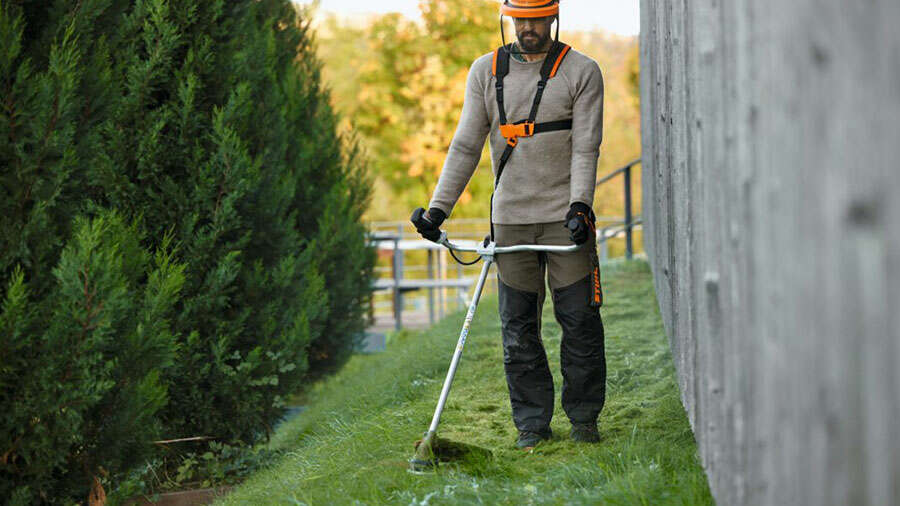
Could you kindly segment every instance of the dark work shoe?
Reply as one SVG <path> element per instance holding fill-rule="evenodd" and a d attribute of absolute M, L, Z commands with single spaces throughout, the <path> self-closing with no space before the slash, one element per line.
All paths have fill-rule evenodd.
<path fill-rule="evenodd" d="M 515 445 L 519 448 L 527 450 L 532 448 L 542 441 L 548 440 L 553 436 L 551 431 L 549 428 L 544 431 L 534 432 L 536 431 L 519 431 L 519 435 Z"/>
<path fill-rule="evenodd" d="M 570 437 L 574 441 L 588 443 L 596 443 L 600 441 L 599 432 L 595 423 L 583 423 L 574 424 L 573 422 Z"/>

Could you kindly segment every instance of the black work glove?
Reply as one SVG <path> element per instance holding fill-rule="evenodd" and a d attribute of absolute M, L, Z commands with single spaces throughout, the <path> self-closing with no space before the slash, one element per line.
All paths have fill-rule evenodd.
<path fill-rule="evenodd" d="M 422 207 L 415 209 L 411 217 L 411 221 L 416 228 L 417 232 L 424 238 L 434 242 L 438 240 L 441 234 L 440 230 L 440 226 L 446 218 L 445 213 L 440 209 L 433 207 L 426 212 Z"/>
<path fill-rule="evenodd" d="M 566 221 L 564 225 L 569 231 L 569 237 L 572 242 L 579 245 L 585 243 L 588 239 L 592 237 L 596 240 L 595 222 L 595 217 L 593 212 L 590 207 L 581 202 L 573 202 L 566 216 Z"/>

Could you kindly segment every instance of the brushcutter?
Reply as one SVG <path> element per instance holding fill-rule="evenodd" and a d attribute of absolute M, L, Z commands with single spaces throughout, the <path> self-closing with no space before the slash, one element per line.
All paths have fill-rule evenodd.
<path fill-rule="evenodd" d="M 441 231 L 440 236 L 435 242 L 449 249 L 452 255 L 454 251 L 461 252 L 476 252 L 484 263 L 466 314 L 455 351 L 451 360 L 450 366 L 444 382 L 432 420 L 428 430 L 421 441 L 417 444 L 415 454 L 409 461 L 410 466 L 409 471 L 418 474 L 433 470 L 438 465 L 437 448 L 438 444 L 436 432 L 462 353 L 468 334 L 488 273 L 496 255 L 507 253 L 528 251 L 537 252 L 570 252 L 578 250 L 582 245 L 571 245 L 567 246 L 553 245 L 518 245 L 497 247 L 489 235 L 480 245 L 467 247 L 456 245 L 448 240 L 446 232 Z"/>

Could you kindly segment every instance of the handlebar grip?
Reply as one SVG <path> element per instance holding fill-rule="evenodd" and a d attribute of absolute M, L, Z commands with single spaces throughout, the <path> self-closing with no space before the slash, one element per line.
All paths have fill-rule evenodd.
<path fill-rule="evenodd" d="M 415 209 L 410 219 L 417 230 L 424 238 L 433 242 L 437 242 L 440 238 L 442 233 L 440 229 L 427 217 L 425 208 L 419 208 Z"/>
<path fill-rule="evenodd" d="M 410 220 L 414 225 L 418 227 L 420 222 L 424 219 L 426 221 L 430 221 L 424 216 L 426 211 L 424 208 L 420 207 L 415 209 L 412 214 Z"/>

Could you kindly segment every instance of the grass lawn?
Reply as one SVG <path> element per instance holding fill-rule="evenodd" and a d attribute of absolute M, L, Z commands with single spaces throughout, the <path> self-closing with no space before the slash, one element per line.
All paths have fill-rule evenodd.
<path fill-rule="evenodd" d="M 254 475 L 217 504 L 383 504 L 713 504 L 686 416 L 679 400 L 671 357 L 658 311 L 648 265 L 641 261 L 607 265 L 604 271 L 605 306 L 601 310 L 605 325 L 608 369 L 607 402 L 600 419 L 602 443 L 594 445 L 575 444 L 568 439 L 568 422 L 559 404 L 560 385 L 559 362 L 560 327 L 555 323 L 549 295 L 544 312 L 543 337 L 556 383 L 557 405 L 552 426 L 555 438 L 527 453 L 514 448 L 516 432 L 512 423 L 503 367 L 496 297 L 485 298 L 479 306 L 438 433 L 440 437 L 491 450 L 491 458 L 475 455 L 439 466 L 438 472 L 424 477 L 408 473 L 406 460 L 413 454 L 413 444 L 428 427 L 464 314 L 452 315 L 428 331 L 397 334 L 385 353 L 354 357 L 341 372 L 315 386 L 305 397 L 309 409 L 280 427 L 269 444 L 289 451 L 282 461 Z"/>

